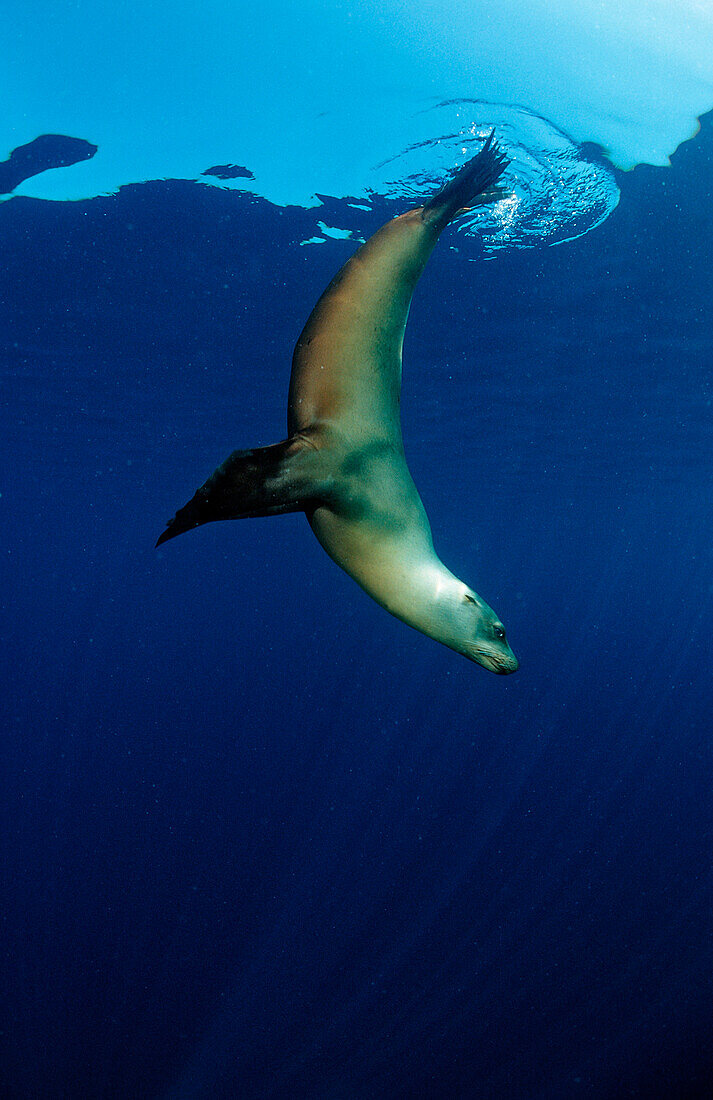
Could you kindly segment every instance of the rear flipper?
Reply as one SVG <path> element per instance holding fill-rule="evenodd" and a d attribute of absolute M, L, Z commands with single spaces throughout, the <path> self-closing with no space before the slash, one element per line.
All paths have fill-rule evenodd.
<path fill-rule="evenodd" d="M 234 451 L 168 524 L 167 528 L 158 539 L 156 546 L 193 528 L 212 521 L 264 516 L 311 509 L 324 502 L 325 494 L 319 478 L 320 456 L 315 447 L 301 436 L 296 436 L 277 444 L 253 450 Z"/>
<path fill-rule="evenodd" d="M 478 154 L 463 166 L 423 207 L 422 216 L 425 221 L 436 225 L 441 229 L 461 211 L 469 207 L 495 201 L 507 191 L 495 186 L 510 161 L 493 140 L 495 131 L 493 130 Z"/>

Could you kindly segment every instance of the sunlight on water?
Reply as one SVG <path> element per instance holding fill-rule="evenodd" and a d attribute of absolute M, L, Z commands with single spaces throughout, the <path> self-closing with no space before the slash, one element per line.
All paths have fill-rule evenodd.
<path fill-rule="evenodd" d="M 216 165 L 238 165 L 242 173 L 226 185 L 251 190 L 277 205 L 315 205 L 315 195 L 354 196 L 356 187 L 372 186 L 368 171 L 415 142 L 463 132 L 473 119 L 439 124 L 414 136 L 412 121 L 438 101 L 518 103 L 579 143 L 596 143 L 618 169 L 642 163 L 665 165 L 678 145 L 696 133 L 700 115 L 713 107 L 713 8 L 696 0 L 576 0 L 502 0 L 497 4 L 456 0 L 381 0 L 377 3 L 268 0 L 261 6 L 216 1 L 210 5 L 184 0 L 153 5 L 126 0 L 117 19 L 115 4 L 57 5 L 50 7 L 33 2 L 13 6 L 9 19 L 4 113 L 0 123 L 0 160 L 42 135 L 64 135 L 99 147 L 96 157 L 41 173 L 17 185 L 17 195 L 69 201 L 114 192 L 124 184 L 161 179 L 196 179 Z M 521 135 L 524 113 L 517 121 L 517 141 L 536 180 L 552 171 L 564 181 L 571 176 L 569 161 L 549 154 L 549 142 Z M 576 219 L 550 197 L 535 216 L 556 239 Z M 572 181 L 588 195 L 598 189 L 577 165 Z M 602 204 L 596 199 L 584 216 L 595 225 Z"/>

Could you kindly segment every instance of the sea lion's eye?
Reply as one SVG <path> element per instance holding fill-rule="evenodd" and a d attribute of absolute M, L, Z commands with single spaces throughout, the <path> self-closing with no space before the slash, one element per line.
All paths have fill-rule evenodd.
<path fill-rule="evenodd" d="M 500 640 L 504 640 L 506 635 L 503 627 L 499 625 L 493 625 L 493 632 L 496 638 Z"/>

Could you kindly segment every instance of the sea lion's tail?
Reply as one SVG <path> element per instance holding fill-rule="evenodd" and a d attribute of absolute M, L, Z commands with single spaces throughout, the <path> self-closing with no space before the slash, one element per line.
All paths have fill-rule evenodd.
<path fill-rule="evenodd" d="M 192 499 L 177 512 L 157 541 L 156 546 L 191 529 L 212 521 L 265 516 L 305 510 L 315 507 L 321 502 L 319 453 L 304 436 L 296 436 L 276 444 L 259 449 L 234 451 L 194 495 Z"/>
<path fill-rule="evenodd" d="M 500 149 L 494 139 L 495 130 L 493 130 L 476 156 L 469 161 L 424 205 L 422 215 L 425 221 L 434 222 L 442 228 L 461 211 L 473 206 L 495 201 L 507 192 L 495 186 L 509 163 L 509 159 Z"/>

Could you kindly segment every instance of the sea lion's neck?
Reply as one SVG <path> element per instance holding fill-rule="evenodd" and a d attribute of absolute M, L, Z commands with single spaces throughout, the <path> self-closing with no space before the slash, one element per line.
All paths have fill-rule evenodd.
<path fill-rule="evenodd" d="M 329 555 L 378 603 L 393 615 L 414 628 L 448 645 L 453 645 L 454 625 L 452 621 L 452 606 L 468 587 L 450 572 L 435 553 L 427 520 L 422 524 L 412 524 L 398 537 L 385 536 L 367 525 L 345 522 L 332 513 L 320 508 L 311 521 L 315 534 Z"/>
<path fill-rule="evenodd" d="M 433 551 L 427 556 L 409 560 L 402 557 L 395 561 L 393 570 L 383 568 L 378 575 L 370 577 L 367 591 L 392 614 L 416 629 L 450 645 L 451 628 L 450 623 L 454 593 L 467 587 L 452 574 Z"/>

